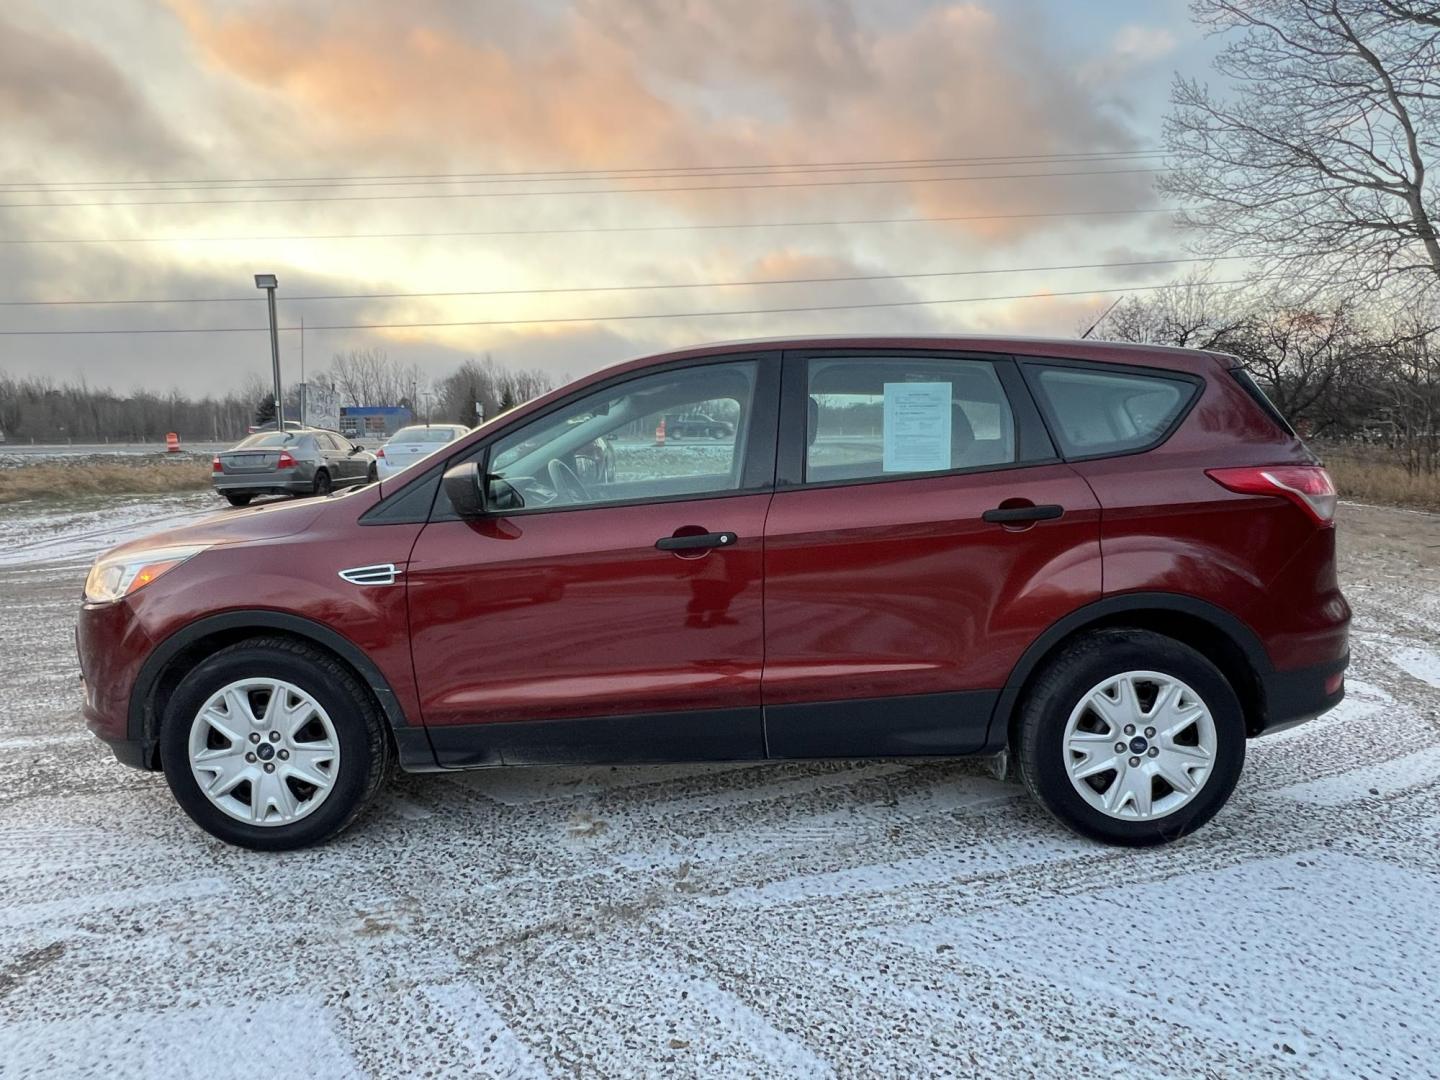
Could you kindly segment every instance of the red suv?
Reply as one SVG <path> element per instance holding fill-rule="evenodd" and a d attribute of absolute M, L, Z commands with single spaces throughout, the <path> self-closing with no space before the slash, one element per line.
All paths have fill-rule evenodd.
<path fill-rule="evenodd" d="M 791 340 L 698 348 L 614 366 L 509 412 L 392 478 L 322 499 L 229 512 L 107 552 L 90 571 L 78 631 L 87 724 L 126 765 L 163 770 L 181 807 L 216 837 L 254 848 L 291 848 L 328 839 L 358 814 L 394 762 L 414 772 L 506 765 L 1005 754 L 1031 793 L 1062 822 L 1088 837 L 1132 846 L 1174 839 L 1204 824 L 1225 802 L 1240 775 L 1246 739 L 1319 715 L 1342 698 L 1349 610 L 1335 580 L 1334 491 L 1327 473 L 1230 356 L 1097 342 L 900 337 Z M 734 430 L 724 440 L 659 440 L 660 418 L 702 413 Z M 577 461 L 603 438 L 614 465 L 603 477 Z"/>

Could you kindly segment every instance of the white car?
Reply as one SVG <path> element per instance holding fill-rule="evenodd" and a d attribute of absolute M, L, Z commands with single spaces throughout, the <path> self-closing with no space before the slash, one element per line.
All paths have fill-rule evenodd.
<path fill-rule="evenodd" d="M 378 476 L 382 480 L 395 474 L 469 432 L 467 426 L 455 424 L 410 425 L 397 431 L 376 453 Z"/>

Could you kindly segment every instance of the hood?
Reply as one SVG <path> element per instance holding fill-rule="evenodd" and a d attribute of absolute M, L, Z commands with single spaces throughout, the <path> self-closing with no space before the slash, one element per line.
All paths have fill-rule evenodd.
<path fill-rule="evenodd" d="M 241 510 L 221 510 L 203 517 L 190 524 L 173 527 L 120 544 L 105 554 L 110 554 L 159 546 L 198 544 L 216 545 L 279 538 L 305 531 L 329 508 L 329 501 L 324 499 L 307 499 L 268 504 Z"/>

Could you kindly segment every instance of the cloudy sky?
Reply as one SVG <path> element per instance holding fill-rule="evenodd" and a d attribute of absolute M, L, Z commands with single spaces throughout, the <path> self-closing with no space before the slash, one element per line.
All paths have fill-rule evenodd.
<path fill-rule="evenodd" d="M 1210 47 L 1188 22 L 1183 0 L 9 0 L 0 8 L 0 331 L 241 329 L 235 332 L 0 335 L 0 370 L 186 393 L 235 386 L 249 373 L 268 375 L 268 338 L 254 272 L 276 272 L 283 327 L 304 321 L 305 357 L 312 372 L 338 350 L 374 345 L 438 377 L 467 355 L 577 375 L 629 355 L 714 339 L 829 332 L 969 331 L 1068 333 L 1115 296 L 1114 289 L 1166 280 L 1176 266 L 1015 270 L 1165 258 L 1185 253 L 1152 189 L 1155 150 L 1172 72 L 1204 70 Z M 681 317 L 681 314 L 1061 294 L 1016 300 Z M 301 334 L 282 333 L 287 382 L 295 377 Z M 93 300 L 227 300 L 215 303 L 78 305 Z"/>

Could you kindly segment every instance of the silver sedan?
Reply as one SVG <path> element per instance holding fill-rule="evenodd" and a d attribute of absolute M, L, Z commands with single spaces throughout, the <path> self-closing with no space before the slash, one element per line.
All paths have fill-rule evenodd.
<path fill-rule="evenodd" d="M 358 443 L 352 443 L 337 433 L 321 429 L 300 429 L 281 432 L 271 431 L 251 435 L 229 450 L 215 456 L 212 463 L 212 478 L 215 489 L 234 506 L 245 506 L 255 495 L 276 493 L 323 495 L 338 487 L 364 484 L 377 479 L 375 456 Z"/>

